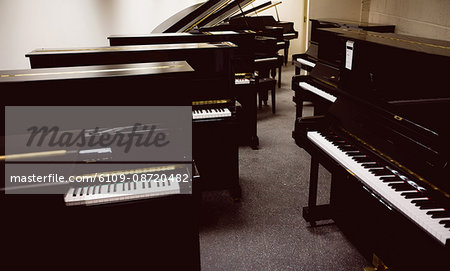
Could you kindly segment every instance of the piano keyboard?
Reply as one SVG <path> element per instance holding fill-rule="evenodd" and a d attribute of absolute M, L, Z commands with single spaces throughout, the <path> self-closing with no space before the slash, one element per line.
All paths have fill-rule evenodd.
<path fill-rule="evenodd" d="M 231 111 L 227 108 L 216 108 L 212 109 L 203 109 L 193 110 L 192 115 L 194 120 L 197 119 L 203 119 L 218 118 L 231 117 L 232 115 Z"/>
<path fill-rule="evenodd" d="M 283 37 L 287 38 L 288 37 L 295 37 L 296 34 L 294 33 L 285 33 L 284 32 Z"/>
<path fill-rule="evenodd" d="M 249 83 L 251 82 L 250 79 L 246 78 L 236 78 L 235 81 L 235 85 L 251 84 Z"/>
<path fill-rule="evenodd" d="M 276 57 L 270 57 L 268 58 L 264 58 L 254 59 L 254 62 L 259 62 L 274 61 L 279 59 Z"/>
<path fill-rule="evenodd" d="M 335 102 L 337 98 L 337 97 L 326 92 L 305 82 L 300 82 L 299 85 L 302 89 L 309 91 L 331 102 Z"/>
<path fill-rule="evenodd" d="M 308 131 L 307 137 L 340 164 L 354 175 L 373 191 L 380 197 L 417 224 L 446 247 L 450 244 L 450 212 L 428 197 L 424 188 L 422 188 L 381 161 L 374 156 L 359 150 L 353 145 L 341 138 L 333 134 L 325 135 L 315 131 Z"/>
<path fill-rule="evenodd" d="M 300 58 L 295 59 L 300 63 L 307 66 L 312 67 L 312 68 L 315 67 L 316 64 L 307 60 Z"/>
<path fill-rule="evenodd" d="M 161 180 L 153 179 L 150 181 L 126 182 L 122 182 L 98 185 L 87 186 L 76 188 L 70 188 L 66 194 L 64 199 L 67 206 L 82 205 L 94 205 L 111 203 L 149 198 L 157 197 L 166 195 L 179 194 L 180 192 L 180 187 L 177 181 L 170 179 Z"/>

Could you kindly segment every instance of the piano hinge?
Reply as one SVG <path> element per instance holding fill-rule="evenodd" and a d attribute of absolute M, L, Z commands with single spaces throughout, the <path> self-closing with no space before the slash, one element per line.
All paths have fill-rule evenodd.
<path fill-rule="evenodd" d="M 319 78 L 317 78 L 319 81 L 323 83 L 333 87 L 336 88 L 337 88 L 337 85 L 332 83 Z"/>

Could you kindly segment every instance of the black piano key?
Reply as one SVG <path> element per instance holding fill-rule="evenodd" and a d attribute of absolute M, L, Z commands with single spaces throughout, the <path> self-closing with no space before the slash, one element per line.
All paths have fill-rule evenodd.
<path fill-rule="evenodd" d="M 372 158 L 367 156 L 366 154 L 364 157 L 358 157 L 356 156 L 352 157 L 352 159 L 359 163 L 370 162 L 376 162 L 375 159 Z"/>
<path fill-rule="evenodd" d="M 426 197 L 425 194 L 422 193 L 418 191 L 413 191 L 415 192 L 405 192 L 401 193 L 401 196 L 405 197 L 407 199 L 422 198 Z"/>
<path fill-rule="evenodd" d="M 422 199 L 420 200 L 413 200 L 410 202 L 416 205 L 417 206 L 421 206 L 419 205 L 423 204 L 433 201 L 429 199 Z"/>
<path fill-rule="evenodd" d="M 384 168 L 382 169 L 370 169 L 369 171 L 376 176 L 393 175 L 393 173 L 391 171 Z"/>
<path fill-rule="evenodd" d="M 330 135 L 326 135 L 324 136 L 327 140 L 332 141 L 338 141 L 343 139 L 337 136 Z"/>
<path fill-rule="evenodd" d="M 333 145 L 337 146 L 349 144 L 345 141 L 331 141 Z"/>
<path fill-rule="evenodd" d="M 439 222 L 439 224 L 443 224 L 445 228 L 450 228 L 450 220 L 443 220 Z"/>
<path fill-rule="evenodd" d="M 450 212 L 446 210 L 442 211 L 430 211 L 426 213 L 429 215 L 431 215 L 432 218 L 450 218 Z"/>
<path fill-rule="evenodd" d="M 392 183 L 387 186 L 393 187 L 392 188 L 396 191 L 413 191 L 416 189 L 410 185 L 406 183 Z"/>
<path fill-rule="evenodd" d="M 347 156 L 352 157 L 360 155 L 361 155 L 365 154 L 360 151 L 349 151 L 351 152 L 346 152 Z"/>
<path fill-rule="evenodd" d="M 375 168 L 379 168 L 380 166 L 380 164 L 376 163 L 372 163 L 374 164 L 364 164 L 361 166 L 368 169 Z"/>
<path fill-rule="evenodd" d="M 347 144 L 341 144 L 343 145 L 338 145 L 338 149 L 339 149 L 345 152 L 345 151 L 356 150 L 357 150 L 354 146 Z"/>
<path fill-rule="evenodd" d="M 431 203 L 429 204 L 423 204 L 423 205 L 419 207 L 419 209 L 423 210 L 427 210 L 441 208 L 443 207 L 436 203 Z"/>
<path fill-rule="evenodd" d="M 400 178 L 396 177 L 381 177 L 381 179 L 380 177 L 381 181 L 385 183 L 398 182 L 403 181 Z"/>

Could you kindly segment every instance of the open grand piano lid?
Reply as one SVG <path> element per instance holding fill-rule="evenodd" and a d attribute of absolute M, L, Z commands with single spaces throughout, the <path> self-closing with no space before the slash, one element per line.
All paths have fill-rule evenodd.
<path fill-rule="evenodd" d="M 231 1 L 229 0 L 210 0 L 205 2 L 196 4 L 186 8 L 177 13 L 170 17 L 155 28 L 152 32 L 154 33 L 177 32 L 185 32 L 196 25 L 203 19 L 211 14 L 216 10 L 219 9 Z"/>

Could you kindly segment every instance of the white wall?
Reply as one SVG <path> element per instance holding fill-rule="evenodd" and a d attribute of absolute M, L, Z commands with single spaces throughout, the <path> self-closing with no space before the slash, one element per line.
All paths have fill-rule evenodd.
<path fill-rule="evenodd" d="M 0 0 L 0 70 L 29 68 L 29 60 L 23 55 L 37 48 L 47 48 L 104 46 L 108 46 L 107 35 L 116 34 L 150 33 L 153 28 L 173 14 L 193 4 L 201 2 L 198 0 L 60 0 Z"/>
<path fill-rule="evenodd" d="M 114 34 L 137 34 L 150 33 L 156 26 L 175 13 L 193 4 L 201 2 L 203 0 L 0 0 L 0 70 L 11 69 L 24 69 L 29 68 L 29 60 L 23 55 L 37 48 L 95 47 L 95 46 L 108 46 L 107 36 Z M 284 0 L 279 7 L 280 20 L 295 21 L 295 28 L 301 32 L 303 13 L 303 0 Z M 299 39 L 292 41 L 290 53 L 296 53 L 304 50 Z M 265 0 L 256 0 L 254 6 L 267 1 Z M 265 12 L 267 14 L 274 14 L 274 10 Z"/>
<path fill-rule="evenodd" d="M 421 0 L 371 0 L 369 14 L 369 22 L 377 23 L 392 24 L 396 25 L 396 33 L 411 35 L 450 41 L 450 0 L 429 0 L 425 1 Z"/>
<path fill-rule="evenodd" d="M 318 19 L 321 18 L 334 18 L 347 20 L 360 21 L 361 7 L 362 0 L 310 0 L 310 18 Z"/>

